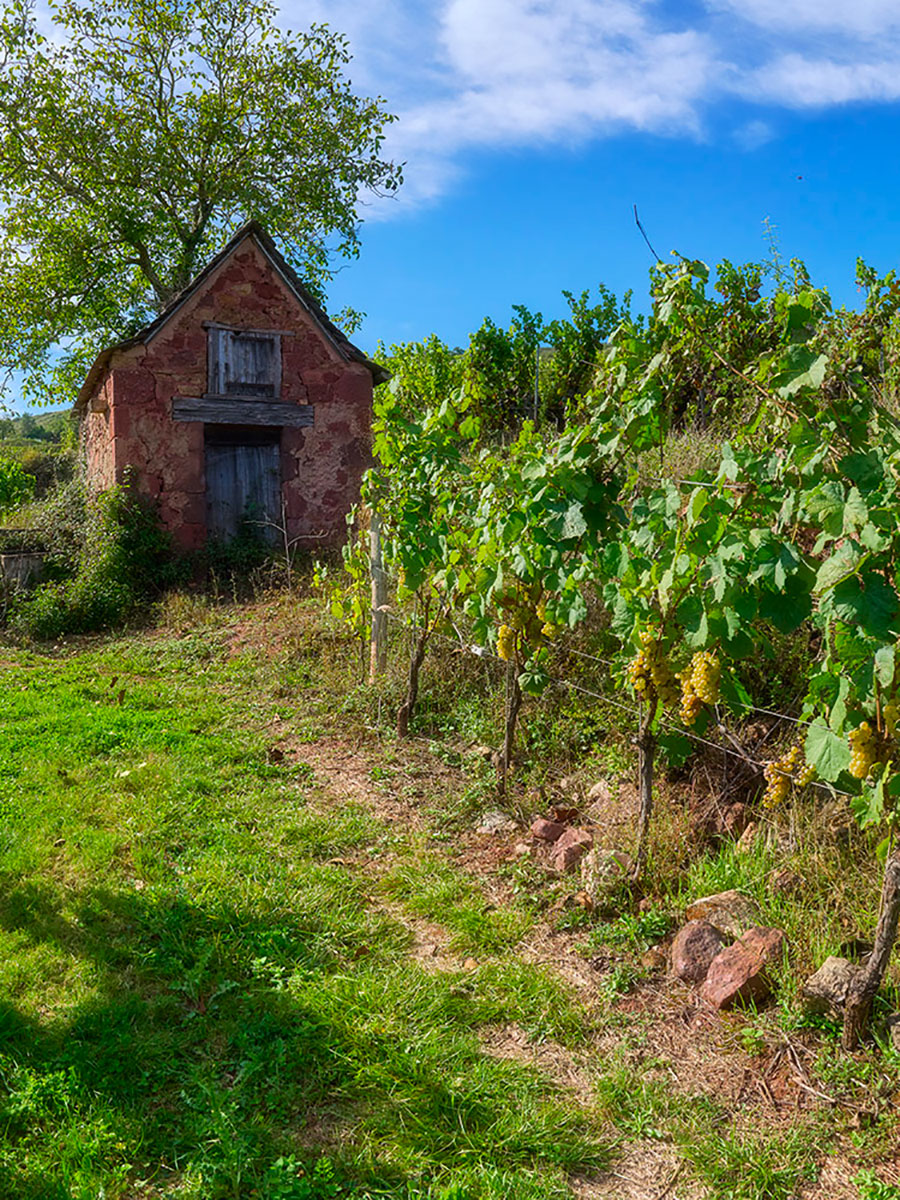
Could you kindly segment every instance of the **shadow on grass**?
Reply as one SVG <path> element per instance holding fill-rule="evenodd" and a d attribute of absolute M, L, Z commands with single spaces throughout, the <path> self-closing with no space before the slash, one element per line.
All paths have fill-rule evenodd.
<path fill-rule="evenodd" d="M 4 1131 L 0 1168 L 0 1195 L 39 1200 L 128 1193 L 137 1179 L 152 1179 L 160 1194 L 290 1200 L 344 1195 L 431 1196 L 429 1181 L 452 1178 L 456 1169 L 498 1171 L 524 1186 L 533 1172 L 554 1174 L 601 1167 L 606 1157 L 579 1115 L 547 1094 L 547 1086 L 521 1067 L 482 1057 L 452 976 L 437 978 L 399 960 L 400 933 L 338 908 L 292 914 L 282 904 L 269 915 L 190 901 L 176 894 L 92 889 L 63 904 L 53 885 L 30 882 L 0 888 L 0 925 L 31 945 L 50 944 L 64 955 L 91 963 L 92 995 L 42 1023 L 7 1005 L 0 1007 L 0 1118 Z M 330 1154 L 336 1174 L 315 1184 L 303 1168 Z M 542 1198 L 559 1192 L 539 1189 L 520 1193 Z M 458 1197 L 495 1194 L 479 1188 Z"/>

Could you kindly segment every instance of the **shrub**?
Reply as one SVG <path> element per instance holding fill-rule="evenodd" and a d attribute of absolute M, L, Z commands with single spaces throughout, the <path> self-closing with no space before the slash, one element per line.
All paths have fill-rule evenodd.
<path fill-rule="evenodd" d="M 56 543 L 51 551 L 57 572 L 65 576 L 38 587 L 33 594 L 16 602 L 10 623 L 17 631 L 37 639 L 52 639 L 66 634 L 85 633 L 112 627 L 128 619 L 140 602 L 182 579 L 182 567 L 174 558 L 170 535 L 161 527 L 155 505 L 135 492 L 130 479 L 87 502 L 81 489 L 68 489 L 44 510 L 42 522 L 50 539 Z M 64 519 L 62 528 L 51 529 L 52 515 L 56 510 Z"/>
<path fill-rule="evenodd" d="M 34 493 L 34 478 L 26 472 L 20 463 L 10 458 L 0 458 L 0 514 L 8 513 L 31 499 Z"/>

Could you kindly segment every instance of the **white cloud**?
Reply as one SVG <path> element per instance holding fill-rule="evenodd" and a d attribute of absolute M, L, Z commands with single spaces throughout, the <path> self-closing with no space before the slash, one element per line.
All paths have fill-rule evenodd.
<path fill-rule="evenodd" d="M 883 36 L 889 29 L 900 29 L 900 7 L 895 0 L 712 0 L 711 7 L 728 12 L 741 21 L 749 22 L 765 30 L 793 31 L 807 37 L 812 33 L 829 32 L 858 37 Z"/>
<path fill-rule="evenodd" d="M 888 102 L 900 99 L 900 0 L 703 0 L 687 9 L 681 0 L 366 0 L 312 0 L 301 8 L 292 0 L 284 12 L 297 24 L 318 18 L 347 33 L 355 58 L 351 74 L 355 85 L 385 95 L 400 119 L 389 131 L 386 150 L 409 163 L 399 202 L 374 206 L 366 215 L 379 217 L 442 195 L 465 168 L 466 154 L 476 148 L 519 147 L 556 142 L 571 144 L 628 130 L 673 136 L 704 137 L 710 112 L 727 101 L 749 107 L 730 136 L 738 147 L 751 151 L 776 136 L 770 112 L 753 114 L 753 105 L 809 109 L 857 101 Z"/>
<path fill-rule="evenodd" d="M 776 137 L 776 132 L 771 123 L 758 119 L 753 119 L 738 127 L 734 132 L 733 137 L 736 144 L 742 149 L 748 151 L 756 150 L 772 141 Z"/>
<path fill-rule="evenodd" d="M 780 56 L 747 75 L 741 86 L 741 91 L 751 99 L 760 99 L 797 108 L 819 108 L 858 101 L 890 102 L 900 99 L 900 73 L 897 58 L 870 61 L 842 62 L 824 58 L 816 59 L 794 53 Z"/>

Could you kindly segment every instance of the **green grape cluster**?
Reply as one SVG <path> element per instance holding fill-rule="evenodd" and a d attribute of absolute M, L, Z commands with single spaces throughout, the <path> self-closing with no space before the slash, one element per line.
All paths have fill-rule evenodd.
<path fill-rule="evenodd" d="M 803 760 L 803 752 L 800 744 L 796 744 L 778 759 L 767 763 L 764 769 L 764 775 L 767 785 L 761 801 L 766 808 L 775 808 L 784 803 L 790 792 L 792 783 L 796 782 L 800 787 L 810 783 L 815 773 L 805 764 L 798 773 L 797 769 Z"/>
<path fill-rule="evenodd" d="M 849 771 L 856 779 L 862 780 L 868 777 L 878 759 L 878 742 L 875 732 L 866 720 L 849 733 L 849 742 L 852 753 Z"/>
<path fill-rule="evenodd" d="M 498 631 L 497 653 L 499 658 L 505 661 L 511 661 L 515 658 L 516 640 L 516 630 L 507 624 L 501 624 Z"/>
<path fill-rule="evenodd" d="M 677 698 L 679 693 L 677 682 L 656 635 L 650 629 L 640 632 L 641 649 L 628 666 L 628 676 L 632 686 L 639 696 L 649 699 L 658 696 L 666 706 L 673 704 Z"/>
<path fill-rule="evenodd" d="M 681 695 L 680 716 L 685 725 L 693 725 L 704 704 L 713 705 L 718 701 L 721 664 L 717 656 L 709 651 L 695 653 L 686 669 L 677 675 L 681 685 Z"/>
<path fill-rule="evenodd" d="M 721 674 L 721 663 L 717 656 L 709 651 L 703 651 L 694 655 L 690 665 L 693 687 L 702 702 L 711 706 L 716 704 L 719 696 L 719 686 Z"/>

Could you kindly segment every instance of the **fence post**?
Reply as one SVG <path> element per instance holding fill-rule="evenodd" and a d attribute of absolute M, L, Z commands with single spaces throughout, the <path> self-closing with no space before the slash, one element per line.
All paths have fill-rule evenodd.
<path fill-rule="evenodd" d="M 370 683 L 374 683 L 378 675 L 383 674 L 387 665 L 387 584 L 383 565 L 380 530 L 380 518 L 374 510 L 371 515 L 370 530 L 371 615 Z"/>

